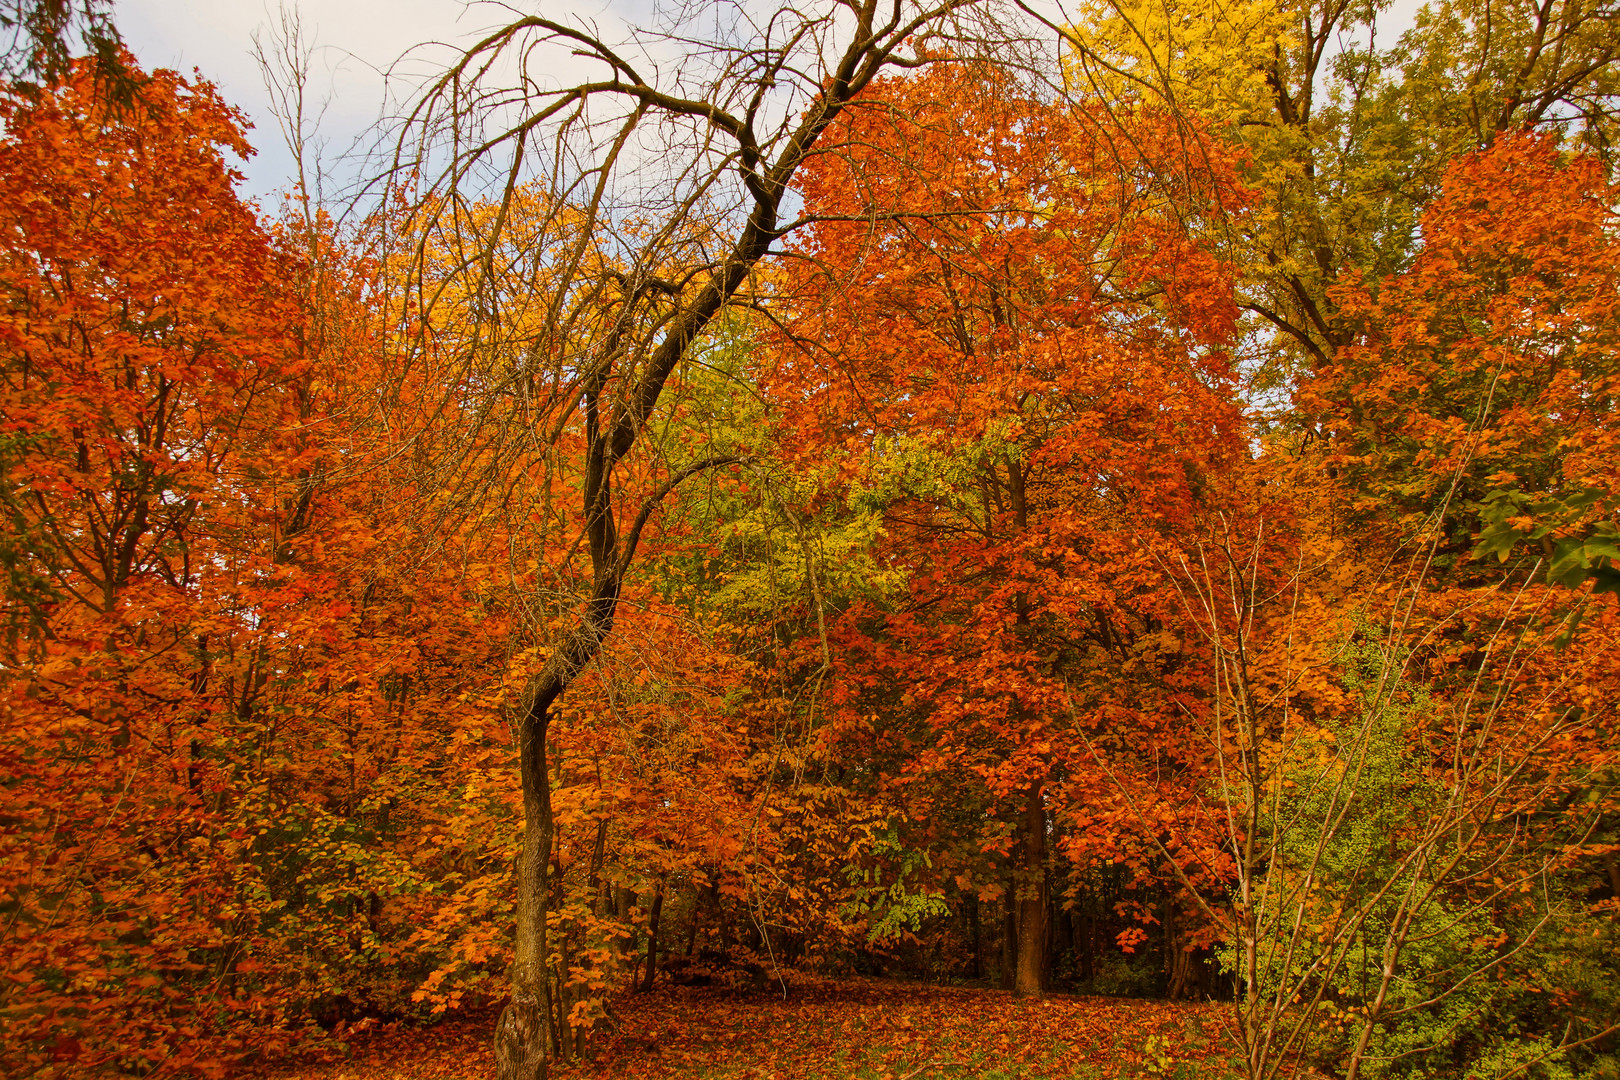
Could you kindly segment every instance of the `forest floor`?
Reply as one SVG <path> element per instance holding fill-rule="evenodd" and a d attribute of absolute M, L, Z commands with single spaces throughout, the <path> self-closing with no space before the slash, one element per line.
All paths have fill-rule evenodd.
<path fill-rule="evenodd" d="M 618 1002 L 619 1032 L 598 1039 L 591 1057 L 553 1070 L 555 1080 L 596 1077 L 726 1080 L 943 1080 L 950 1077 L 983 1080 L 1120 1080 L 1145 1076 L 1178 1080 L 1220 1080 L 1233 1074 L 1221 1047 L 1220 1019 L 1212 1006 L 1128 999 L 1055 995 L 1035 1002 L 1003 992 L 875 980 L 796 983 L 788 996 L 707 988 L 669 987 Z M 493 1074 L 489 1045 L 494 1016 L 486 1014 L 456 1018 L 428 1028 L 402 1028 L 355 1040 L 346 1060 L 277 1070 L 276 1080 L 484 1080 Z"/>

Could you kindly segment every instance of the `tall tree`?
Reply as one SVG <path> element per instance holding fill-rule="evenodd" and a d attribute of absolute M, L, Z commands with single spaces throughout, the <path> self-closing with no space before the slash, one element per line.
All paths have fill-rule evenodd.
<path fill-rule="evenodd" d="M 1356 337 L 1300 389 L 1302 411 L 1331 436 L 1331 459 L 1375 516 L 1398 515 L 1403 532 L 1415 532 L 1417 521 L 1441 508 L 1444 540 L 1436 555 L 1450 585 L 1491 579 L 1497 570 L 1467 558 L 1479 537 L 1479 551 L 1503 560 L 1528 548 L 1547 558 L 1547 577 L 1575 586 L 1592 575 L 1601 590 L 1620 588 L 1610 560 L 1616 556 L 1617 437 L 1614 412 L 1620 396 L 1620 247 L 1616 237 L 1615 188 L 1594 156 L 1562 154 L 1553 136 L 1513 133 L 1455 163 L 1423 219 L 1424 245 L 1407 270 L 1380 281 L 1368 275 L 1340 285 L 1333 298 Z"/>
<path fill-rule="evenodd" d="M 469 603 L 459 565 L 405 578 L 389 541 L 407 507 L 388 461 L 407 460 L 369 409 L 380 346 L 365 292 L 371 269 L 320 226 L 316 236 L 264 227 L 234 192 L 228 154 L 245 152 L 240 119 L 209 87 L 163 71 L 144 79 L 139 108 L 116 110 L 87 64 L 61 84 L 5 103 L 0 156 L 0 278 L 7 301 L 0 318 L 0 565 L 4 565 L 0 675 L 0 811 L 10 823 L 0 851 L 4 1071 L 218 1070 L 287 1046 L 312 1019 L 336 1023 L 338 1007 L 383 1008 L 374 974 L 402 955 L 440 961 L 407 941 L 439 905 L 427 894 L 483 858 L 508 866 L 511 855 L 488 843 L 417 868 L 410 844 L 466 807 L 423 773 L 453 756 L 470 772 L 498 745 L 473 699 L 480 671 L 500 671 L 503 611 Z M 474 805 L 498 821 L 506 812 L 498 791 Z"/>
<path fill-rule="evenodd" d="M 1604 888 L 1603 843 L 1590 842 L 1611 805 L 1616 748 L 1598 688 L 1615 682 L 1614 482 L 1610 407 L 1617 373 L 1612 190 L 1596 160 L 1560 153 L 1551 137 L 1511 134 L 1454 162 L 1422 220 L 1424 245 L 1405 272 L 1338 288 L 1338 302 L 1358 333 L 1299 395 L 1311 418 L 1335 436 L 1326 445 L 1273 438 L 1222 516 L 1190 535 L 1179 564 L 1188 613 L 1214 658 L 1212 683 L 1193 713 L 1216 751 L 1203 791 L 1218 793 L 1228 833 L 1217 887 L 1186 880 L 1187 892 L 1219 927 L 1242 981 L 1232 1024 L 1250 1077 L 1281 1075 L 1304 1053 L 1354 1076 L 1378 1074 L 1393 1060 L 1527 1070 L 1615 1031 L 1606 981 L 1588 986 L 1571 938 L 1610 940 L 1612 923 L 1598 906 L 1589 919 L 1579 899 Z M 1557 962 L 1569 1021 L 1546 1021 L 1538 973 Z M 1144 816 L 1156 797 L 1125 768 L 1111 777 Z"/>
<path fill-rule="evenodd" d="M 1005 39 L 986 4 L 960 0 L 867 2 L 807 10 L 784 7 L 764 18 L 738 10 L 722 16 L 713 38 L 696 43 L 678 12 L 663 43 L 679 43 L 686 56 L 671 69 L 632 53 L 659 43 L 645 34 L 618 48 L 593 32 L 540 17 L 520 18 L 478 42 L 426 91 L 409 117 L 422 164 L 431 167 L 439 147 L 449 156 L 403 226 L 409 236 L 438 236 L 454 256 L 466 309 L 464 349 L 443 355 L 441 384 L 452 386 L 476 423 L 443 467 L 461 474 L 461 509 L 495 499 L 512 471 L 536 471 L 577 494 L 578 537 L 533 536 L 534 551 L 555 544 L 565 555 L 544 557 L 558 597 L 536 624 L 544 660 L 524 676 L 509 713 L 518 733 L 525 818 L 511 1000 L 497 1024 L 497 1073 L 510 1080 L 541 1075 L 550 1056 L 546 876 L 553 836 L 546 734 L 553 706 L 608 640 L 641 534 L 662 500 L 682 479 L 737 461 L 724 445 L 659 469 L 636 451 L 653 427 L 666 388 L 714 320 L 745 291 L 756 267 L 799 222 L 787 217 L 792 181 L 847 105 L 886 69 L 920 65 L 919 40 L 974 53 Z M 595 64 L 600 76 L 555 88 L 528 80 L 504 89 L 498 75 L 514 60 L 524 70 L 541 54 Z M 499 258 L 512 239 L 512 201 L 534 175 L 544 183 L 546 214 L 527 223 L 521 260 Z M 482 170 L 493 174 L 506 192 L 492 215 L 476 220 L 465 214 L 467 188 Z M 658 198 L 626 177 L 629 164 L 666 171 Z M 430 312 L 440 294 L 419 277 L 411 316 Z M 529 279 L 506 277 L 513 267 L 528 267 Z"/>
<path fill-rule="evenodd" d="M 838 129 L 851 151 L 812 163 L 806 184 L 807 209 L 828 219 L 807 229 L 776 285 L 787 300 L 770 385 L 811 455 L 844 454 L 859 498 L 884 506 L 887 557 L 910 571 L 909 589 L 890 610 L 857 610 L 846 623 L 839 701 L 863 709 L 862 683 L 901 680 L 905 695 L 896 712 L 917 711 L 924 745 L 911 769 L 956 771 L 964 783 L 983 782 L 1006 830 L 985 842 L 1006 845 L 1017 914 L 1016 992 L 1041 994 L 1048 943 L 1047 867 L 1053 796 L 1086 772 L 1084 737 L 1069 728 L 1065 683 L 1085 685 L 1084 725 L 1111 733 L 1155 711 L 1152 670 L 1168 593 L 1158 592 L 1151 538 L 1185 526 L 1210 475 L 1240 452 L 1229 349 L 1237 312 L 1227 269 L 1191 237 L 1188 221 L 1240 207 L 1243 194 L 1230 167 L 1186 162 L 1170 129 L 1147 112 L 1128 124 L 1129 140 L 1110 140 L 1088 105 L 1054 108 L 990 65 L 956 64 L 874 88 Z"/>
<path fill-rule="evenodd" d="M 218 1049 L 205 1039 L 182 1040 L 162 999 L 206 955 L 229 947 L 231 876 L 193 838 L 207 833 L 215 803 L 203 793 L 217 764 L 207 656 L 239 617 L 234 577 L 264 552 L 245 503 L 277 500 L 262 479 L 279 474 L 280 431 L 293 417 L 301 366 L 291 334 L 297 311 L 278 287 L 271 241 L 233 191 L 226 153 L 245 153 L 239 118 L 208 88 L 163 72 L 144 83 L 141 108 L 114 115 L 90 65 L 78 64 L 61 84 L 0 104 L 6 135 L 0 143 L 0 276 L 8 299 L 0 322 L 0 457 L 8 629 L 4 666 L 5 815 L 26 829 L 9 835 L 5 854 L 7 1050 L 38 1055 L 43 1039 L 59 1038 L 61 1058 L 89 1065 L 118 1056 L 196 1062 Z M 108 1022 L 99 1028 L 78 1018 L 101 1012 Z"/>

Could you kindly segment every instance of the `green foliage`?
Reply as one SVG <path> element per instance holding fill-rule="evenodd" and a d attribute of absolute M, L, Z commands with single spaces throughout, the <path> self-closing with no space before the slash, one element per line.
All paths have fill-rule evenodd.
<path fill-rule="evenodd" d="M 858 510 L 881 509 L 900 502 L 916 502 L 957 508 L 979 529 L 988 527 L 981 501 L 984 462 L 1019 458 L 1024 444 L 1017 435 L 1019 420 L 1011 415 L 989 418 L 984 435 L 961 444 L 933 433 L 884 435 L 876 438 L 866 475 L 853 488 L 851 503 Z"/>
<path fill-rule="evenodd" d="M 695 543 L 666 550 L 658 563 L 660 593 L 691 606 L 701 617 L 737 623 L 797 622 L 794 633 L 814 632 L 814 609 L 839 610 L 855 599 L 887 596 L 903 585 L 904 571 L 879 563 L 873 552 L 882 534 L 881 508 L 859 498 L 840 499 L 826 494 L 837 489 L 842 462 L 831 458 L 817 462 L 794 461 L 761 397 L 754 369 L 757 347 L 749 325 L 734 315 L 711 329 L 704 346 L 683 370 L 670 420 L 659 432 L 659 444 L 670 469 L 722 453 L 745 459 L 735 479 L 690 479 L 667 511 L 665 534 L 687 533 Z"/>
<path fill-rule="evenodd" d="M 1287 1001 L 1310 1016 L 1311 1055 L 1325 1064 L 1347 1060 L 1365 1035 L 1365 1076 L 1397 1078 L 1524 1075 L 1559 1079 L 1576 1075 L 1556 1043 L 1554 997 L 1584 1001 L 1595 1013 L 1614 1006 L 1601 949 L 1589 943 L 1613 936 L 1605 920 L 1593 919 L 1560 878 L 1515 867 L 1501 842 L 1482 844 L 1470 818 L 1458 818 L 1451 835 L 1430 829 L 1431 821 L 1452 820 L 1455 798 L 1424 751 L 1421 736 L 1447 708 L 1430 690 L 1405 678 L 1406 656 L 1371 640 L 1364 625 L 1344 656 L 1342 683 L 1360 705 L 1343 720 L 1300 735 L 1278 751 L 1273 788 L 1261 793 L 1273 861 L 1257 903 L 1260 939 L 1255 972 L 1246 971 L 1235 941 L 1219 951 L 1226 968 L 1254 978 L 1256 994 Z M 1482 825 L 1506 842 L 1511 823 Z"/>
<path fill-rule="evenodd" d="M 844 867 L 844 873 L 852 888 L 853 897 L 842 906 L 840 916 L 848 922 L 866 921 L 868 944 L 877 944 L 897 938 L 906 931 L 919 931 L 928 919 L 950 915 L 950 911 L 941 894 L 926 887 L 908 886 L 908 878 L 915 878 L 919 870 L 932 868 L 932 860 L 926 851 L 905 847 L 897 826 L 891 824 L 881 831 L 872 830 L 858 846 L 857 859 Z"/>
<path fill-rule="evenodd" d="M 1539 542 L 1550 557 L 1546 572 L 1548 581 L 1573 589 L 1591 579 L 1595 594 L 1620 592 L 1620 527 L 1613 521 L 1586 522 L 1592 507 L 1609 494 L 1604 487 L 1587 487 L 1566 496 L 1538 500 L 1518 489 L 1490 491 L 1480 509 L 1481 529 L 1473 554 L 1476 559 L 1493 555 L 1504 563 L 1521 544 Z"/>

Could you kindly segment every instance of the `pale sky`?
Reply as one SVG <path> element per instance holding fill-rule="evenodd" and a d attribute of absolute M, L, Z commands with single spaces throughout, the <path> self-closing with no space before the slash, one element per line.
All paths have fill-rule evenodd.
<path fill-rule="evenodd" d="M 510 5 L 479 0 L 279 0 L 298 8 L 306 38 L 317 47 L 311 84 L 315 97 L 330 99 L 321 127 L 327 154 L 341 185 L 357 174 L 357 165 L 342 165 L 338 157 L 374 127 L 382 112 L 387 86 L 384 73 L 394 67 L 396 85 L 448 56 L 448 49 L 419 48 L 425 43 L 463 43 L 527 10 L 563 20 L 585 18 L 603 26 L 620 23 L 619 11 L 645 15 L 652 0 L 516 0 Z M 243 194 L 264 200 L 289 184 L 293 163 L 277 127 L 259 69 L 252 55 L 254 32 L 268 33 L 279 20 L 278 0 L 119 0 L 114 13 L 128 44 L 145 69 L 168 67 L 189 74 L 194 67 L 218 85 L 226 101 L 243 110 L 256 125 L 248 137 L 259 153 L 241 169 L 247 176 Z M 1389 41 L 1408 25 L 1421 0 L 1396 0 L 1380 19 L 1380 42 Z M 393 66 L 411 49 L 417 50 L 403 67 Z"/>
<path fill-rule="evenodd" d="M 489 3 L 464 3 L 460 0 L 297 0 L 305 35 L 317 48 L 312 76 L 313 91 L 330 102 L 321 125 L 329 156 L 340 154 L 373 126 L 381 114 L 386 89 L 384 73 L 408 51 L 426 42 L 463 42 L 476 38 L 477 32 L 510 21 L 512 9 Z M 255 125 L 248 137 L 259 153 L 242 168 L 248 177 L 243 194 L 262 198 L 287 185 L 293 164 L 275 122 L 259 68 L 252 55 L 254 32 L 268 33 L 279 20 L 278 0 L 120 0 L 115 9 L 117 23 L 143 68 L 173 68 L 189 75 L 194 67 L 218 86 L 225 100 L 246 112 Z M 598 16 L 606 1 L 566 5 L 578 14 Z M 442 58 L 448 50 L 419 51 L 418 71 L 436 55 Z M 547 14 L 567 14 L 562 5 L 547 1 Z"/>

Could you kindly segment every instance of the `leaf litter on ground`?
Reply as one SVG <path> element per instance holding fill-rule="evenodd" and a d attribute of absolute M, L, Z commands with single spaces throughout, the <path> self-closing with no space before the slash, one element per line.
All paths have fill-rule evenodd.
<path fill-rule="evenodd" d="M 927 1080 L 970 1077 L 985 1080 L 1106 1080 L 1116 1077 L 1219 1077 L 1230 1072 L 1220 1046 L 1220 1019 L 1212 1005 L 1064 995 L 1025 1000 L 999 991 L 874 980 L 796 981 L 786 994 L 672 986 L 616 1002 L 617 1030 L 597 1036 L 583 1059 L 554 1066 L 551 1075 L 559 1080 L 605 1076 L 718 1080 Z M 495 1014 L 479 1010 L 424 1028 L 399 1027 L 356 1038 L 345 1060 L 276 1068 L 274 1080 L 477 1080 L 494 1074 L 489 1042 Z"/>

